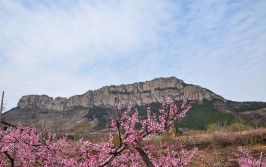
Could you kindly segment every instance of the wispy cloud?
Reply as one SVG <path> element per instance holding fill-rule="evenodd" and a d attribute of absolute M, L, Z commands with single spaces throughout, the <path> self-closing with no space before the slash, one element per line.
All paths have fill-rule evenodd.
<path fill-rule="evenodd" d="M 97 1 L 33 1 L 0 1 L 0 73 L 1 79 L 0 88 L 6 91 L 9 108 L 14 107 L 20 96 L 28 94 L 47 94 L 51 96 L 70 96 L 74 94 L 80 94 L 90 89 L 96 89 L 106 85 L 128 83 L 148 80 L 162 76 L 175 76 L 187 82 L 201 85 L 229 99 L 236 100 L 259 100 L 266 101 L 266 72 L 266 32 L 266 22 L 265 1 L 207 1 L 203 2 L 195 1 L 180 1 L 148 0 L 140 1 L 128 0 L 120 1 L 116 0 L 110 1 L 101 0 Z"/>

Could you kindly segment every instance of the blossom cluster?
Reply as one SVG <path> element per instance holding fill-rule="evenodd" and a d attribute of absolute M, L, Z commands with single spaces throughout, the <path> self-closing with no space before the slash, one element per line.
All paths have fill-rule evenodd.
<path fill-rule="evenodd" d="M 262 159 L 262 157 L 259 158 L 261 159 L 257 159 L 252 156 L 251 157 L 250 151 L 246 150 L 242 147 L 238 147 L 237 161 L 240 167 L 262 167 L 266 166 L 266 161 Z"/>
<path fill-rule="evenodd" d="M 129 104 L 126 111 L 122 111 L 122 106 L 120 102 L 116 108 L 117 114 L 117 118 L 112 120 L 112 125 L 114 132 L 110 134 L 108 141 L 98 141 L 97 143 L 81 140 L 76 141 L 68 140 L 65 137 L 58 139 L 53 135 L 50 134 L 45 137 L 38 133 L 37 132 L 34 126 L 23 127 L 19 124 L 18 127 L 11 127 L 4 131 L 0 131 L 0 166 L 64 166 L 68 167 L 77 166 L 132 166 L 182 166 L 187 165 L 193 160 L 194 156 L 197 152 L 196 148 L 188 152 L 184 150 L 182 145 L 175 144 L 163 146 L 163 149 L 159 155 L 152 154 L 152 151 L 162 149 L 155 145 L 143 145 L 142 141 L 149 136 L 155 134 L 163 134 L 168 130 L 172 130 L 174 121 L 183 118 L 191 107 L 194 101 L 191 102 L 185 101 L 178 106 L 170 99 L 164 102 L 160 101 L 162 107 L 157 115 L 150 110 L 150 107 L 147 108 L 147 118 L 143 120 L 138 119 L 138 111 L 135 110 L 132 115 L 132 103 Z M 117 134 L 119 138 L 119 143 L 116 147 L 113 143 L 113 134 Z M 136 128 L 137 123 L 141 125 L 141 128 Z M 174 140 L 178 140 L 175 136 Z"/>

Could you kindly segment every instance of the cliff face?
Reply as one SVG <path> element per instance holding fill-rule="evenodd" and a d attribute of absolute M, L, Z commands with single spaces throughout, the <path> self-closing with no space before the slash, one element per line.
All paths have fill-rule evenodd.
<path fill-rule="evenodd" d="M 115 86 L 109 86 L 103 87 L 97 90 L 89 91 L 82 95 L 78 95 L 68 98 L 64 98 L 58 97 L 54 99 L 45 95 L 32 95 L 24 96 L 20 99 L 18 103 L 18 107 L 25 108 L 38 108 L 51 110 L 62 111 L 66 111 L 78 107 L 87 108 L 93 106 L 102 106 L 106 107 L 115 106 L 115 95 L 124 102 L 132 101 L 134 103 L 140 105 L 146 103 L 148 99 L 155 100 L 153 96 L 161 100 L 165 99 L 170 98 L 177 100 L 181 100 L 186 98 L 191 99 L 196 99 L 200 101 L 204 99 L 210 100 L 214 99 L 225 100 L 221 97 L 208 90 L 199 86 L 189 85 L 178 79 L 174 77 L 168 78 L 158 78 L 151 81 L 141 82 L 132 84 Z"/>
<path fill-rule="evenodd" d="M 94 91 L 88 91 L 81 95 L 76 95 L 69 98 L 63 98 L 61 97 L 53 98 L 46 95 L 34 95 L 24 96 L 18 101 L 18 106 L 3 114 L 4 119 L 15 126 L 20 121 L 25 126 L 29 123 L 34 123 L 36 127 L 43 128 L 44 127 L 51 132 L 57 132 L 66 131 L 73 132 L 73 129 L 81 122 L 88 122 L 90 126 L 86 128 L 87 132 L 97 131 L 103 129 L 108 129 L 111 121 L 110 119 L 114 113 L 112 109 L 115 105 L 115 95 L 125 104 L 125 108 L 130 99 L 134 104 L 139 104 L 140 109 L 144 107 L 148 100 L 152 100 L 155 101 L 155 98 L 162 100 L 169 98 L 177 100 L 190 99 L 195 99 L 199 101 L 205 100 L 215 100 L 213 101 L 205 101 L 202 103 L 197 103 L 197 112 L 203 112 L 201 120 L 206 125 L 210 123 L 208 119 L 217 113 L 216 111 L 232 115 L 232 117 L 238 116 L 246 119 L 250 121 L 259 121 L 264 123 L 266 119 L 266 103 L 260 102 L 236 102 L 227 100 L 209 90 L 202 87 L 184 83 L 183 81 L 171 76 L 170 78 L 159 78 L 149 81 L 125 85 L 113 86 L 106 86 Z M 224 121 L 228 123 L 227 116 L 218 121 Z M 202 128 L 202 124 L 196 128 Z M 210 114 L 210 110 L 215 112 L 211 113 Z"/>

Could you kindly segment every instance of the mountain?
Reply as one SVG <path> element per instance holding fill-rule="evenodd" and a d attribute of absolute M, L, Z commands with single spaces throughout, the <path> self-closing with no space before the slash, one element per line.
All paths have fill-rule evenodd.
<path fill-rule="evenodd" d="M 58 97 L 54 99 L 45 95 L 34 95 L 24 96 L 20 99 L 18 103 L 18 107 L 23 108 L 31 108 L 35 107 L 43 109 L 53 110 L 58 111 L 66 111 L 76 107 L 80 107 L 87 108 L 93 106 L 97 106 L 110 107 L 115 106 L 115 94 L 122 100 L 126 102 L 130 100 L 134 103 L 138 105 L 142 105 L 146 103 L 148 99 L 156 100 L 152 97 L 154 96 L 162 100 L 170 97 L 170 98 L 177 100 L 181 100 L 185 98 L 191 99 L 195 98 L 199 100 L 208 99 L 206 100 L 217 99 L 224 100 L 223 98 L 206 89 L 197 86 L 185 84 L 183 81 L 173 77 L 169 78 L 160 78 L 145 82 L 141 82 L 127 85 L 111 86 L 107 86 L 94 91 L 88 91 L 82 95 L 78 95 L 68 98 L 64 98 Z"/>
<path fill-rule="evenodd" d="M 15 124 L 20 121 L 24 124 L 32 122 L 40 126 L 44 126 L 51 131 L 65 130 L 69 131 L 79 124 L 84 124 L 84 122 L 88 122 L 89 130 L 95 130 L 104 129 L 108 127 L 110 121 L 110 117 L 114 114 L 114 109 L 116 102 L 115 95 L 123 102 L 125 107 L 130 100 L 132 101 L 134 106 L 145 113 L 145 105 L 148 99 L 149 100 L 155 101 L 154 97 L 161 100 L 171 98 L 177 101 L 180 101 L 184 99 L 196 99 L 198 102 L 188 116 L 191 120 L 186 122 L 194 122 L 204 115 L 209 117 L 207 121 L 204 117 L 201 121 L 205 125 L 197 125 L 191 128 L 205 129 L 207 124 L 215 122 L 224 117 L 225 117 L 226 121 L 233 122 L 238 117 L 248 117 L 263 123 L 266 122 L 266 103 L 262 102 L 235 102 L 227 100 L 207 89 L 196 85 L 188 84 L 181 80 L 174 77 L 167 78 L 159 78 L 149 81 L 117 86 L 114 85 L 106 86 L 94 91 L 90 90 L 81 95 L 76 95 L 69 98 L 57 97 L 55 99 L 46 95 L 30 95 L 24 96 L 18 101 L 18 106 L 3 114 L 4 119 L 8 122 Z M 182 126 L 190 126 L 187 124 L 179 124 Z M 195 108 L 198 108 L 195 112 Z"/>

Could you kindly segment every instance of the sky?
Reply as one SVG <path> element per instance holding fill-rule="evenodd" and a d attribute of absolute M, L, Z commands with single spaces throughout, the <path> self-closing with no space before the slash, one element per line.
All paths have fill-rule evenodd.
<path fill-rule="evenodd" d="M 69 97 L 73 95 L 82 94 L 89 90 L 95 90 L 108 85 L 116 85 L 147 81 L 160 77 L 169 77 L 174 76 L 188 83 L 202 86 L 230 100 L 239 101 L 266 101 L 266 0 L 204 0 L 200 1 L 188 0 L 59 0 L 0 0 L 0 91 L 5 91 L 6 110 L 15 107 L 21 96 L 35 94 L 40 95 L 44 94 L 54 97 Z"/>

